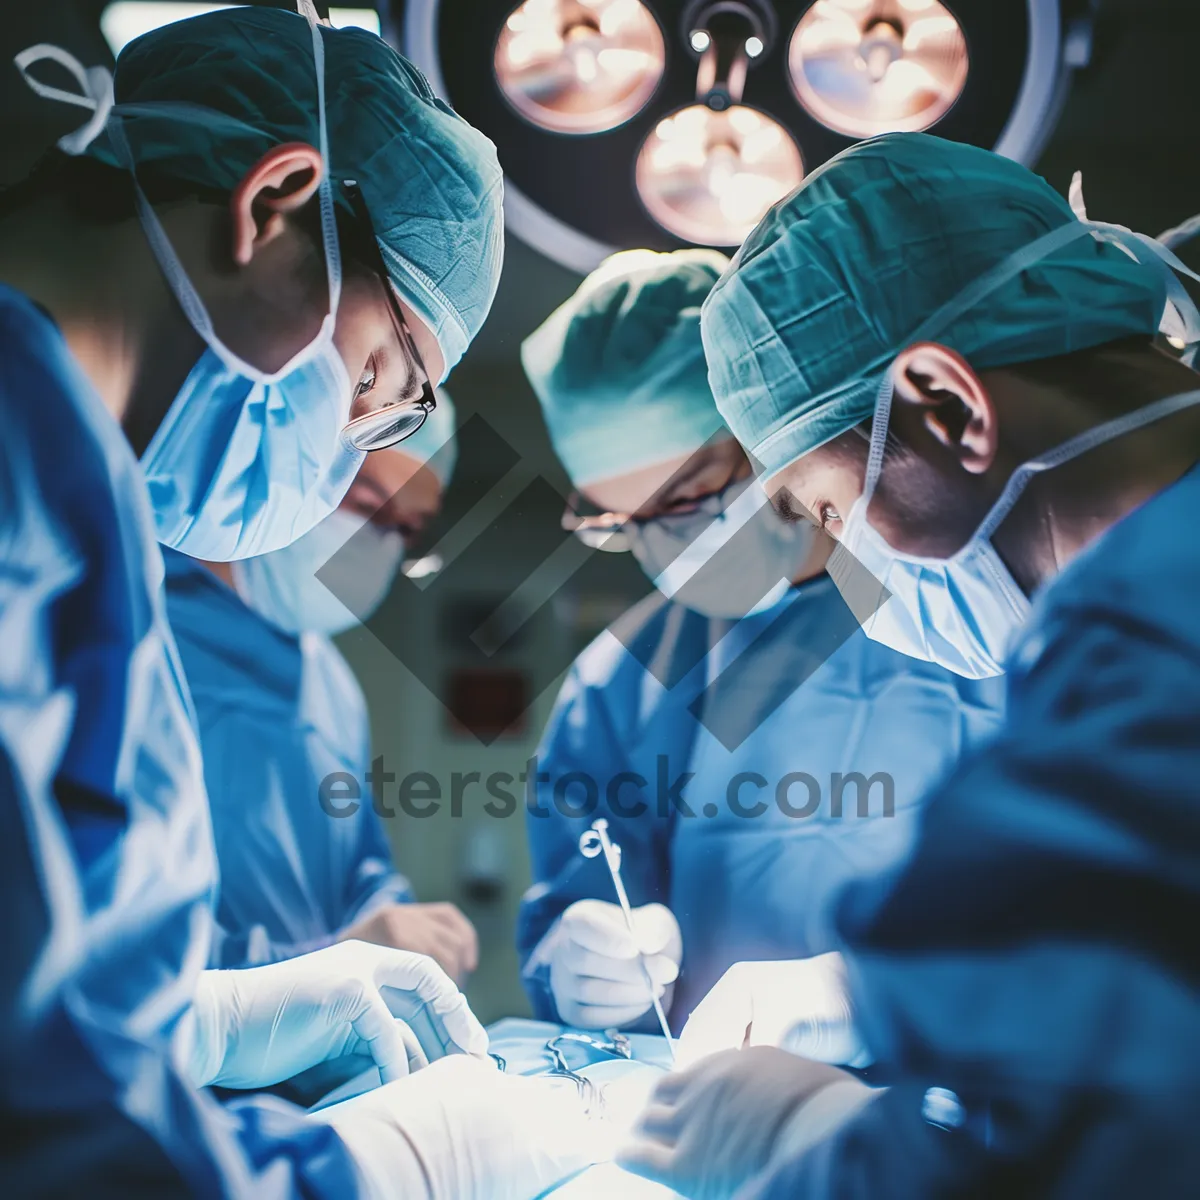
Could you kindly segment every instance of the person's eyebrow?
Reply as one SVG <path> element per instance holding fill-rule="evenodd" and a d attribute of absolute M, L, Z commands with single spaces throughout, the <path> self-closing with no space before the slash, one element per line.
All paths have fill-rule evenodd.
<path fill-rule="evenodd" d="M 660 506 L 669 503 L 678 490 L 703 473 L 711 464 L 711 460 L 701 457 L 683 464 L 677 472 L 637 507 L 631 515 L 642 516 L 656 512 Z"/>
<path fill-rule="evenodd" d="M 421 368 L 415 360 L 399 330 L 393 327 L 394 347 L 391 352 L 402 365 L 403 375 L 397 382 L 393 391 L 395 398 L 392 403 L 396 405 L 411 402 L 419 390 L 418 385 L 421 380 Z"/>
<path fill-rule="evenodd" d="M 656 504 L 669 503 L 679 491 L 710 470 L 720 466 L 726 467 L 722 483 L 713 485 L 713 491 L 722 491 L 740 479 L 739 470 L 745 466 L 749 474 L 749 464 L 744 460 L 725 463 L 719 458 L 698 452 L 693 458 L 689 459 L 659 490 L 650 500 Z"/>
<path fill-rule="evenodd" d="M 775 495 L 773 499 L 775 510 L 784 521 L 793 524 L 810 519 L 802 509 L 798 511 L 793 502 L 793 498 L 787 489 L 781 488 Z"/>
<path fill-rule="evenodd" d="M 700 475 L 712 465 L 711 460 L 705 457 L 697 457 L 682 466 L 663 486 L 654 499 L 662 501 Z"/>

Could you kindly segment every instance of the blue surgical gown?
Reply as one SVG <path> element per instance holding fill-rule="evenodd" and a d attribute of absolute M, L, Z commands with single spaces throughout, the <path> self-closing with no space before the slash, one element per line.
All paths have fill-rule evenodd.
<path fill-rule="evenodd" d="M 263 619 L 205 567 L 181 553 L 165 550 L 168 613 L 197 715 L 221 881 L 211 966 L 234 967 L 273 962 L 330 944 L 343 929 L 383 904 L 413 900 L 408 882 L 393 869 L 385 833 L 368 799 L 369 728 L 365 700 L 349 666 L 327 638 L 314 634 L 292 637 Z M 335 774 L 355 780 L 364 798 L 358 805 L 321 803 L 320 787 Z"/>
<path fill-rule="evenodd" d="M 45 314 L 14 291 L 0 286 L 0 798 L 4 835 L 0 848 L 0 904 L 5 926 L 0 996 L 0 1104 L 6 1147 L 0 1158 L 0 1196 L 230 1195 L 332 1197 L 356 1194 L 355 1172 L 340 1139 L 279 1099 L 258 1096 L 223 1107 L 180 1074 L 190 997 L 209 953 L 216 874 L 212 834 L 189 701 L 163 608 L 162 564 L 141 473 L 129 446 Z"/>
<path fill-rule="evenodd" d="M 849 889 L 839 909 L 859 1022 L 881 1070 L 897 1084 L 837 1135 L 747 1191 L 755 1200 L 929 1197 L 1180 1197 L 1196 1194 L 1200 1168 L 1200 953 L 1200 619 L 1200 545 L 1200 467 L 1108 530 L 1041 592 L 1008 664 L 1008 717 L 998 737 L 964 762 L 931 799 L 914 853 L 892 879 Z M 930 1122 L 926 1091 L 934 1086 L 956 1094 L 962 1110 L 950 1129 Z"/>
<path fill-rule="evenodd" d="M 967 748 L 998 726 L 1002 686 L 998 680 L 968 681 L 933 665 L 905 658 L 864 636 L 831 580 L 823 575 L 790 591 L 778 607 L 737 622 L 711 619 L 651 595 L 599 638 L 577 659 L 564 685 L 539 750 L 537 794 L 531 794 L 527 819 L 534 881 L 521 906 L 518 937 L 526 982 L 537 1017 L 558 1020 L 544 965 L 533 951 L 565 908 L 582 897 L 616 900 L 603 860 L 581 857 L 577 839 L 596 815 L 605 815 L 622 850 L 622 874 L 632 905 L 660 901 L 673 911 L 682 930 L 683 964 L 672 998 L 671 1022 L 677 1028 L 727 968 L 737 961 L 806 957 L 835 949 L 830 904 L 847 881 L 885 869 L 904 855 L 911 844 L 923 794 Z M 594 782 L 596 811 L 575 816 L 588 788 L 573 772 Z M 639 797 L 648 805 L 644 815 L 622 816 L 607 800 L 610 786 L 615 807 L 628 812 Z M 615 782 L 622 771 L 639 775 L 646 787 Z"/>

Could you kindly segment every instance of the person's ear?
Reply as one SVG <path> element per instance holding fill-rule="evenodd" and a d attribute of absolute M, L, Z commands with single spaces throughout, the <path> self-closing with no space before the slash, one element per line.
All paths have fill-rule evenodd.
<path fill-rule="evenodd" d="M 998 426 L 995 405 L 989 392 L 971 366 L 953 350 L 936 343 L 922 342 L 909 346 L 897 357 L 893 369 L 894 394 L 897 400 L 923 410 L 923 425 L 936 439 L 955 453 L 964 469 L 973 474 L 985 473 L 994 461 L 998 445 Z"/>
<path fill-rule="evenodd" d="M 287 216 L 301 209 L 317 192 L 323 173 L 323 164 L 320 152 L 310 145 L 296 142 L 276 146 L 263 155 L 245 174 L 234 190 L 230 203 L 233 231 L 233 257 L 238 266 L 246 266 L 263 247 L 278 237 L 285 227 Z"/>

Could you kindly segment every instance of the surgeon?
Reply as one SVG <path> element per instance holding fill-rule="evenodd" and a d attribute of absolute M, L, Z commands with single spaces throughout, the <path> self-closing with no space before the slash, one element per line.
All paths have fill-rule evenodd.
<path fill-rule="evenodd" d="M 754 477 L 752 463 L 720 419 L 709 387 L 700 332 L 700 308 L 728 261 L 712 250 L 634 251 L 612 256 L 523 345 L 523 362 L 541 402 L 554 445 L 577 490 L 564 522 L 598 549 L 629 549 L 657 589 L 584 651 L 569 673 L 543 738 L 528 819 L 534 882 L 522 904 L 518 935 L 526 982 L 537 1016 L 589 1028 L 656 1028 L 651 1002 L 657 993 L 677 1029 L 730 967 L 733 981 L 769 979 L 774 1005 L 753 1018 L 753 1040 L 774 1043 L 799 1035 L 808 1051 L 838 1062 L 858 1060 L 830 918 L 832 901 L 848 881 L 880 872 L 905 856 L 924 793 L 967 748 L 999 725 L 999 681 L 968 680 L 933 664 L 908 658 L 865 637 L 824 567 L 833 543 L 813 525 L 781 523 Z M 583 858 L 578 839 L 597 815 L 607 818 L 634 911 L 631 937 L 602 859 Z"/>
<path fill-rule="evenodd" d="M 985 151 L 923 135 L 894 135 L 861 144 L 834 159 L 764 217 L 708 300 L 701 320 L 715 398 L 735 435 L 760 461 L 785 513 L 812 515 L 893 594 L 866 631 L 890 645 L 972 674 L 1004 667 L 1008 705 L 1000 735 L 966 758 L 928 801 L 914 853 L 889 878 L 851 885 L 837 911 L 857 1025 L 890 1090 L 873 1092 L 844 1072 L 766 1047 L 720 1052 L 665 1080 L 644 1115 L 627 1164 L 692 1196 L 792 1197 L 1179 1196 L 1193 1192 L 1200 1159 L 1194 1132 L 1200 1113 L 1194 924 L 1200 913 L 1200 640 L 1194 615 L 1199 586 L 1200 378 L 1157 334 L 1186 347 L 1200 336 L 1196 311 L 1174 272 L 1188 269 L 1161 243 L 1088 218 L 1078 185 L 1069 204 L 1027 169 Z"/>
<path fill-rule="evenodd" d="M 451 980 L 429 957 L 354 940 L 244 971 L 207 971 L 218 873 L 192 708 L 165 613 L 159 541 L 210 562 L 279 551 L 335 511 L 368 451 L 400 443 L 435 406 L 433 390 L 479 329 L 495 291 L 501 253 L 500 175 L 491 146 L 433 96 L 422 77 L 374 35 L 322 27 L 308 3 L 304 13 L 238 8 L 166 26 L 122 52 L 114 80 L 50 46 L 23 51 L 17 62 L 43 96 L 71 101 L 86 119 L 34 175 L 0 202 L 0 648 L 0 796 L 4 825 L 0 889 L 7 921 L 0 984 L 0 1103 L 8 1135 L 0 1166 L 0 1195 L 513 1196 L 536 1194 L 580 1162 L 569 1108 L 547 1105 L 532 1080 L 503 1077 L 486 1056 L 487 1037 Z M 385 1084 L 317 1120 L 271 1096 L 220 1105 L 206 1086 L 257 1089 L 339 1058 L 374 1064 Z"/>
<path fill-rule="evenodd" d="M 393 868 L 384 829 L 370 802 L 333 801 L 330 780 L 353 781 L 366 796 L 370 737 L 365 700 L 350 668 L 329 638 L 369 618 L 388 593 L 411 544 L 438 510 L 454 456 L 453 406 L 448 395 L 439 389 L 436 408 L 414 434 L 395 447 L 368 455 L 339 508 L 289 547 L 239 562 L 203 564 L 175 551 L 166 551 L 168 611 L 197 715 L 221 881 L 211 966 L 240 967 L 285 959 L 341 940 L 357 939 L 430 955 L 459 984 L 477 966 L 478 944 L 474 927 L 452 903 L 415 904 L 410 884 Z"/>

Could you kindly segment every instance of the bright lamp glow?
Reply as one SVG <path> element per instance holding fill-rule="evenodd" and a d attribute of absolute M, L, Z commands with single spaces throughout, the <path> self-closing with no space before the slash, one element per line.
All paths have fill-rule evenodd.
<path fill-rule="evenodd" d="M 967 48 L 961 26 L 939 0 L 816 0 L 797 24 L 789 45 L 788 68 L 792 85 L 799 102 L 816 119 L 831 129 L 853 137 L 869 137 L 888 132 L 925 130 L 942 118 L 961 95 L 968 72 Z"/>
<path fill-rule="evenodd" d="M 782 126 L 762 112 L 740 104 L 720 113 L 698 104 L 678 111 L 659 122 L 641 147 L 636 164 L 636 183 L 641 199 L 654 220 L 681 239 L 703 245 L 728 246 L 739 245 L 771 206 L 794 189 L 804 178 L 803 162 L 797 144 Z"/>
<path fill-rule="evenodd" d="M 586 134 L 612 129 L 635 116 L 649 100 L 662 76 L 666 52 L 660 28 L 648 9 L 637 0 L 527 0 L 510 14 L 500 32 L 494 55 L 494 69 L 498 85 L 513 107 L 530 123 L 559 133 Z"/>
<path fill-rule="evenodd" d="M 100 18 L 101 30 L 114 55 L 118 55 L 125 45 L 137 37 L 175 21 L 232 7 L 228 4 L 195 2 L 188 0 L 117 0 L 106 7 Z M 378 13 L 372 8 L 330 8 L 330 23 L 337 28 L 354 27 L 362 28 L 378 35 L 380 31 Z"/>

